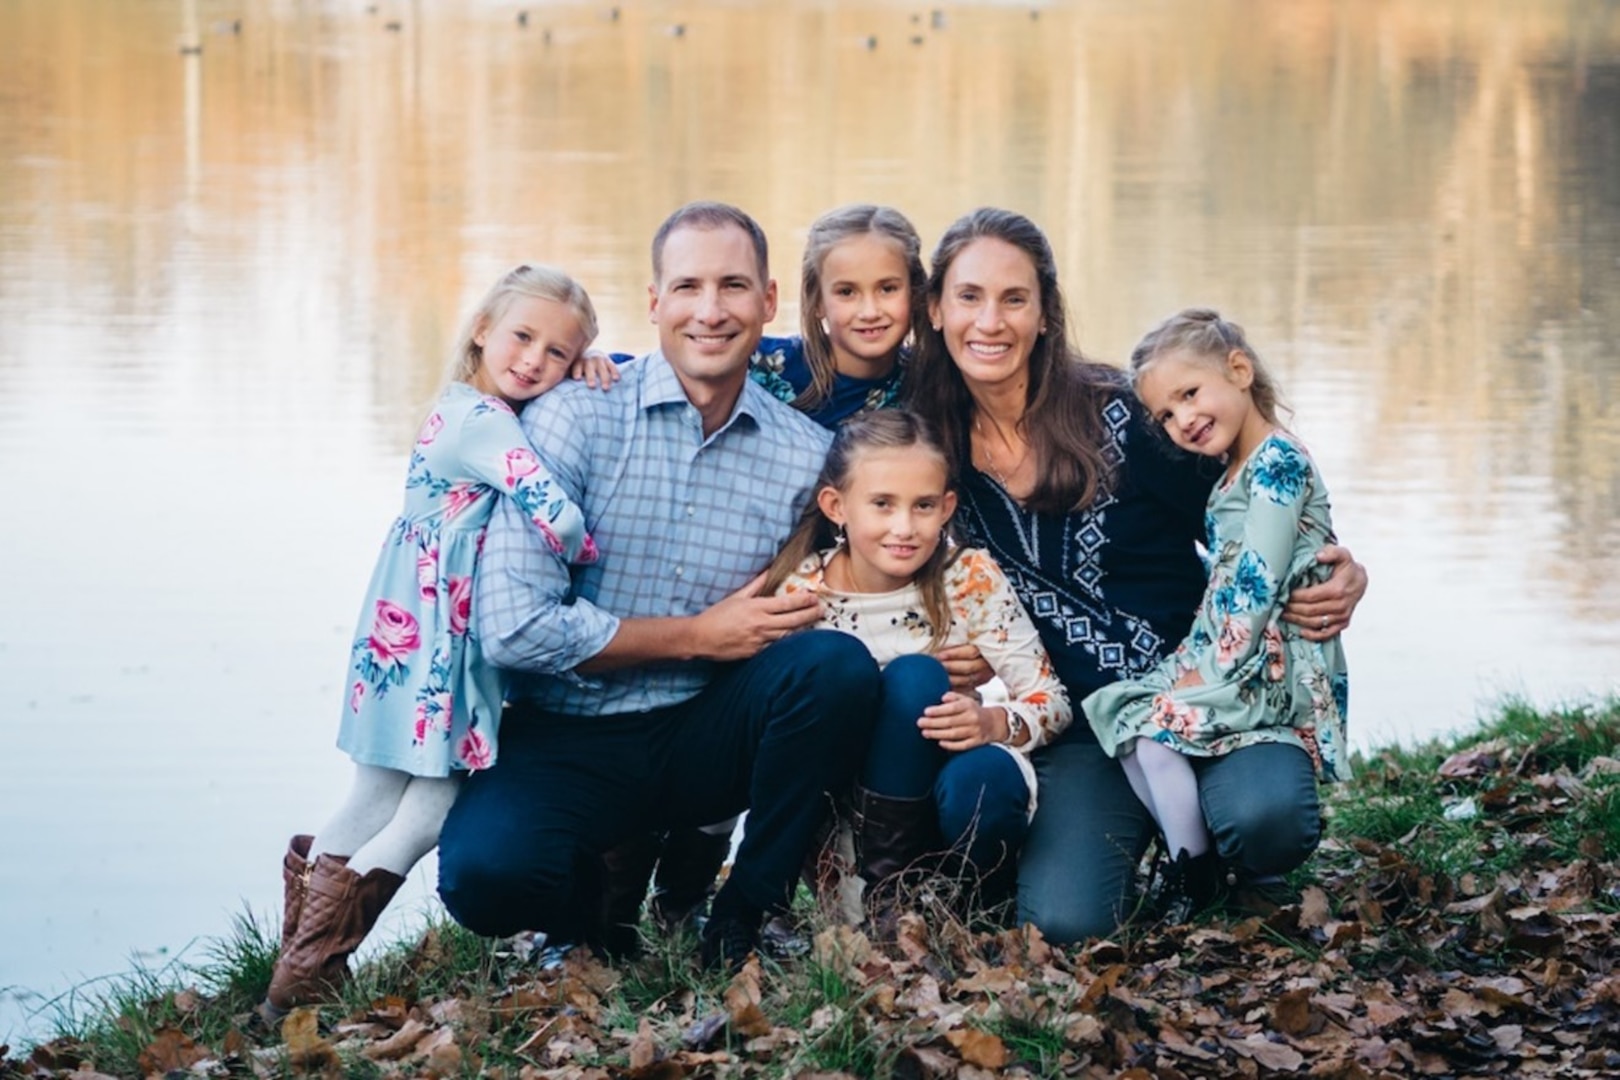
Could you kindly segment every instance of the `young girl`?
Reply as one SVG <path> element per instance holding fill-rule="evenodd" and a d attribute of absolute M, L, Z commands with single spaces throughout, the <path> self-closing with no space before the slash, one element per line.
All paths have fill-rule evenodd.
<path fill-rule="evenodd" d="M 1172 864 L 1166 877 L 1165 916 L 1179 922 L 1212 903 L 1219 890 L 1220 865 L 1199 804 L 1197 761 L 1263 742 L 1292 744 L 1309 754 L 1321 779 L 1338 780 L 1348 777 L 1348 750 L 1345 744 L 1347 677 L 1341 642 L 1311 643 L 1280 617 L 1289 590 L 1327 578 L 1315 554 L 1333 539 L 1327 491 L 1304 447 L 1278 424 L 1278 392 L 1240 328 L 1209 310 L 1189 308 L 1158 326 L 1133 350 L 1131 365 L 1136 391 L 1147 410 L 1179 448 L 1225 461 L 1226 472 L 1209 497 L 1206 518 L 1209 583 L 1189 634 L 1176 651 L 1142 677 L 1114 683 L 1088 696 L 1081 705 L 1105 751 L 1120 759 L 1137 795 L 1159 823 Z"/>
<path fill-rule="evenodd" d="M 860 412 L 894 406 L 900 394 L 907 348 L 924 325 L 926 276 L 921 262 L 921 239 L 908 219 L 894 208 L 856 203 L 829 211 L 812 223 L 806 240 L 801 269 L 801 337 L 763 338 L 750 368 L 754 380 L 829 429 Z"/>
<path fill-rule="evenodd" d="M 883 669 L 883 701 L 855 795 L 857 864 L 877 908 L 893 904 L 899 873 L 944 842 L 983 873 L 1011 862 L 1034 808 L 1035 776 L 1027 755 L 1064 729 L 1071 719 L 1070 704 L 1030 620 L 994 561 L 983 550 L 954 548 L 946 532 L 956 504 L 943 451 L 923 421 L 905 410 L 883 410 L 856 417 L 838 430 L 819 481 L 816 497 L 768 572 L 763 592 L 812 590 L 823 599 L 822 626 L 848 632 L 863 640 Z M 931 653 L 960 643 L 976 645 L 1009 691 L 1006 703 L 985 706 L 974 696 L 950 691 L 945 668 Z"/>
<path fill-rule="evenodd" d="M 467 321 L 455 350 L 449 384 L 422 426 L 410 460 L 403 513 L 390 530 L 372 578 L 352 649 L 338 744 L 357 762 L 353 784 L 341 809 L 315 836 L 295 836 L 284 858 L 285 903 L 281 952 L 261 1014 L 270 1021 L 344 980 L 347 962 L 418 859 L 434 847 L 462 773 L 492 764 L 504 687 L 497 671 L 484 661 L 473 622 L 473 579 L 486 525 L 499 495 L 517 499 L 557 557 L 580 564 L 598 557 L 579 508 L 559 493 L 522 433 L 513 411 L 557 385 L 581 359 L 597 330 L 595 311 L 582 287 L 551 266 L 521 265 L 500 277 Z M 614 376 L 592 370 L 592 382 Z"/>

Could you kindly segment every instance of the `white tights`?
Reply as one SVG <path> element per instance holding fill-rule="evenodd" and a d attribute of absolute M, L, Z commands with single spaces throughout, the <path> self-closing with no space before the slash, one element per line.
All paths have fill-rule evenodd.
<path fill-rule="evenodd" d="M 1137 738 L 1130 751 L 1119 759 L 1133 790 L 1152 815 L 1163 833 L 1172 859 L 1181 851 L 1195 857 L 1209 850 L 1211 840 L 1200 805 L 1196 774 L 1187 758 L 1169 747 L 1149 739 Z"/>
<path fill-rule="evenodd" d="M 439 832 L 458 791 L 460 777 L 418 777 L 399 770 L 357 764 L 353 782 L 345 802 L 314 837 L 308 858 L 312 861 L 318 854 L 349 855 L 349 868 L 362 876 L 370 870 L 379 867 L 404 877 L 438 843 Z"/>

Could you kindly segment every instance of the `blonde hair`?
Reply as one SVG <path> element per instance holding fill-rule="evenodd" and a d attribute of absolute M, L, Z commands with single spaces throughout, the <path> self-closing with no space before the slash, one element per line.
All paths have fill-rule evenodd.
<path fill-rule="evenodd" d="M 597 316 L 588 294 L 571 276 L 556 267 L 535 263 L 523 263 L 504 273 L 484 296 L 464 323 L 451 354 L 449 377 L 453 381 L 470 383 L 481 368 L 484 350 L 473 339 L 501 319 L 515 299 L 522 297 L 554 301 L 567 305 L 577 319 L 588 343 L 596 337 L 598 330 Z"/>
<path fill-rule="evenodd" d="M 802 411 L 811 412 L 832 397 L 836 371 L 832 343 L 822 321 L 823 264 L 831 251 L 841 242 L 862 236 L 875 235 L 892 242 L 905 264 L 910 303 L 910 325 L 901 346 L 918 341 L 927 320 L 926 294 L 927 280 L 921 259 L 921 240 L 913 224 L 894 208 L 869 204 L 853 204 L 829 211 L 813 221 L 806 240 L 801 269 L 801 333 L 805 361 L 811 376 L 810 383 L 791 404 Z"/>
<path fill-rule="evenodd" d="M 1143 374 L 1160 358 L 1172 352 L 1184 351 L 1224 371 L 1226 359 L 1235 350 L 1245 354 L 1253 369 L 1253 380 L 1248 390 L 1255 407 L 1268 423 L 1281 427 L 1279 413 L 1286 410 L 1275 381 L 1247 340 L 1242 327 L 1224 319 L 1212 308 L 1188 308 L 1165 320 L 1150 331 L 1131 352 L 1130 368 L 1134 386 L 1139 386 Z"/>
<path fill-rule="evenodd" d="M 819 508 L 817 494 L 826 487 L 846 492 L 861 454 L 875 450 L 916 448 L 936 457 L 951 484 L 947 457 L 927 420 L 905 409 L 883 409 L 857 416 L 838 428 L 822 470 L 800 520 L 767 571 L 761 595 L 772 595 L 808 558 L 836 544 L 835 527 Z M 952 617 L 945 585 L 945 572 L 960 550 L 952 541 L 948 522 L 937 546 L 914 579 L 922 596 L 924 611 L 933 632 L 929 651 L 942 647 L 951 625 Z"/>

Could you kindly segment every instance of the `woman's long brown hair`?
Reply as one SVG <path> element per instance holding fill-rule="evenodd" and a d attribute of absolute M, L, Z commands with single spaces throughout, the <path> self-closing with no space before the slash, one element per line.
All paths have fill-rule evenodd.
<path fill-rule="evenodd" d="M 1087 360 L 1068 342 L 1067 316 L 1052 249 L 1041 229 L 1021 214 L 994 208 L 980 208 L 958 219 L 943 235 L 932 257 L 928 293 L 931 306 L 942 302 L 945 278 L 954 260 L 971 244 L 982 239 L 1001 240 L 1026 254 L 1035 268 L 1044 327 L 1031 352 L 1024 413 L 1017 426 L 1035 456 L 1037 482 L 1025 505 L 1039 512 L 1066 513 L 1087 508 L 1114 480 L 1104 450 L 1106 434 L 1102 412 L 1109 398 L 1128 389 L 1123 374 L 1113 367 Z M 931 328 L 920 338 L 906 403 L 934 426 L 956 477 L 971 461 L 971 427 L 976 406 L 940 330 Z"/>

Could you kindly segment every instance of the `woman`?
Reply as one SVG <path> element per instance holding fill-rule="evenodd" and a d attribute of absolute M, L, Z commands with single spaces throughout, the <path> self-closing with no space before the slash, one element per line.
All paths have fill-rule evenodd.
<path fill-rule="evenodd" d="M 1144 673 L 1184 637 L 1207 580 L 1194 546 L 1203 534 L 1203 507 L 1219 468 L 1170 447 L 1147 427 L 1121 371 L 1084 360 L 1069 347 L 1065 309 L 1050 244 L 1035 223 L 1009 210 L 979 209 L 954 222 L 937 245 L 928 286 L 930 330 L 918 345 L 910 404 L 937 428 L 959 480 L 958 522 L 969 544 L 991 550 L 1035 622 L 1072 702 L 1116 680 Z M 1018 868 L 1020 917 L 1061 943 L 1111 933 L 1131 908 L 1135 866 L 1155 831 L 1117 762 L 1104 754 L 1087 724 L 1075 723 L 1064 737 L 1036 755 L 1041 797 Z M 1241 882 L 1263 887 L 1311 855 L 1321 835 L 1313 762 L 1292 745 L 1263 745 L 1198 764 L 1200 800 L 1221 857 Z M 1346 628 L 1367 580 L 1344 549 L 1328 547 L 1318 557 L 1336 566 L 1330 582 L 1294 594 L 1284 615 L 1313 640 L 1325 640 Z"/>

